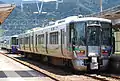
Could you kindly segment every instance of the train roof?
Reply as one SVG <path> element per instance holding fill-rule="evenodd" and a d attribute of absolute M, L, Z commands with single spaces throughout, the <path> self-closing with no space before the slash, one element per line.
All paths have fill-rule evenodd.
<path fill-rule="evenodd" d="M 34 31 L 38 31 L 44 29 L 51 28 L 52 27 L 61 25 L 73 22 L 87 21 L 94 21 L 94 20 L 102 22 L 106 22 L 111 23 L 111 20 L 102 18 L 92 17 L 83 17 L 75 16 L 71 16 L 64 19 L 58 20 L 56 22 L 52 22 L 52 26 L 51 24 L 47 26 L 43 27 L 38 27 L 37 30 L 32 30 Z"/>
<path fill-rule="evenodd" d="M 72 16 L 68 17 L 62 20 L 65 20 L 67 24 L 68 23 L 72 22 L 85 21 L 94 21 L 94 20 L 103 22 L 107 22 L 111 23 L 111 20 L 102 18 L 92 17 L 83 17 L 75 16 Z M 60 20 L 59 20 L 57 21 L 62 21 Z"/>
<path fill-rule="evenodd" d="M 106 22 L 111 23 L 111 20 L 102 18 L 92 17 L 83 17 L 75 16 L 72 16 L 59 20 L 56 21 L 51 23 L 51 24 L 44 27 L 40 27 L 34 28 L 25 32 L 25 33 L 20 34 L 19 36 L 23 36 L 26 35 L 26 37 L 28 33 L 29 34 L 33 32 L 33 31 L 36 32 L 42 30 L 47 30 L 49 28 L 61 25 L 65 25 L 65 24 L 73 22 L 86 21 L 94 21 L 94 20 L 102 22 Z"/>
<path fill-rule="evenodd" d="M 18 35 L 12 35 L 14 36 L 10 36 L 13 37 L 18 37 Z"/>

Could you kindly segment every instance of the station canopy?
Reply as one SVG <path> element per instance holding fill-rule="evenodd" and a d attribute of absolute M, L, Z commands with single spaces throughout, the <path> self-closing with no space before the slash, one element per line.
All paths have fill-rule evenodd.
<path fill-rule="evenodd" d="M 15 5 L 11 4 L 0 4 L 0 24 L 2 24 L 7 17 L 8 17 L 15 7 Z"/>

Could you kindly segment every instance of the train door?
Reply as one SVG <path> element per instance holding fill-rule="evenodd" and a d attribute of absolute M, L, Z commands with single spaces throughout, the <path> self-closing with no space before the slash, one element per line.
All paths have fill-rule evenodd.
<path fill-rule="evenodd" d="M 85 22 L 79 22 L 75 23 L 70 23 L 69 36 L 70 36 L 69 39 L 70 44 L 69 49 L 69 50 L 73 52 L 73 57 L 76 58 L 81 58 L 82 56 L 82 58 L 86 57 L 87 50 L 86 47 L 86 41 L 85 28 Z"/>
<path fill-rule="evenodd" d="M 34 34 L 32 37 L 32 49 L 34 53 Z"/>
<path fill-rule="evenodd" d="M 100 52 L 101 44 L 100 45 L 101 41 L 101 38 L 100 31 L 101 33 L 100 28 L 102 27 L 98 26 L 88 26 L 87 29 L 87 45 L 88 51 L 87 49 L 88 55 L 88 56 L 92 57 L 90 56 L 98 56 L 96 57 L 100 56 Z"/>
<path fill-rule="evenodd" d="M 45 34 L 43 33 L 41 34 L 39 34 L 37 35 L 38 39 L 37 37 L 38 44 L 37 45 L 37 49 L 40 54 L 46 54 L 46 32 Z"/>
<path fill-rule="evenodd" d="M 48 41 L 48 32 L 46 32 L 45 35 L 45 45 L 46 53 L 48 53 L 48 47 L 47 49 Z"/>
<path fill-rule="evenodd" d="M 21 50 L 24 50 L 25 49 L 24 44 L 24 37 L 21 37 Z"/>
<path fill-rule="evenodd" d="M 60 38 L 61 44 L 60 42 L 61 46 L 61 53 L 64 57 L 66 55 L 64 55 L 65 43 L 65 36 L 64 38 L 65 34 L 64 36 L 65 30 L 63 29 L 60 30 L 61 34 L 61 38 L 60 36 L 61 40 Z"/>
<path fill-rule="evenodd" d="M 34 52 L 34 36 L 32 32 L 32 35 L 30 37 L 30 43 L 31 45 L 30 44 L 31 48 L 31 52 Z"/>
<path fill-rule="evenodd" d="M 87 27 L 87 33 L 86 31 L 87 37 L 87 42 L 88 54 L 87 52 L 90 62 L 90 69 L 99 69 L 100 65 L 102 64 L 103 66 L 107 66 L 106 65 L 108 62 L 108 57 L 111 53 L 112 47 L 111 48 L 112 42 L 112 37 L 111 39 L 112 35 L 112 29 L 110 23 L 103 22 L 97 23 L 96 21 L 96 24 L 88 24 Z M 100 63 L 100 60 L 101 56 L 104 57 L 101 61 L 102 63 Z M 90 23 L 95 23 L 93 22 L 92 22 Z"/>
<path fill-rule="evenodd" d="M 38 45 L 37 38 L 37 33 L 35 36 L 35 51 L 38 52 L 37 45 Z"/>
<path fill-rule="evenodd" d="M 30 36 L 29 37 L 29 49 L 31 52 L 31 47 Z"/>
<path fill-rule="evenodd" d="M 91 25 L 87 25 L 86 31 L 87 37 L 87 55 L 90 62 L 90 65 L 89 63 L 88 68 L 93 69 L 99 69 L 99 58 L 101 55 L 101 26 L 98 24 L 94 25 L 90 24 Z"/>
<path fill-rule="evenodd" d="M 23 48 L 25 51 L 25 37 L 23 37 Z"/>

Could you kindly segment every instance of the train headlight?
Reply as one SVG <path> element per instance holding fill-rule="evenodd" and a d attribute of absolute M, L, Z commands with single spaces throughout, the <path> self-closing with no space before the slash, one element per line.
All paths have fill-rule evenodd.
<path fill-rule="evenodd" d="M 85 55 L 85 50 L 80 50 L 80 53 L 79 51 L 78 56 L 82 56 Z"/>

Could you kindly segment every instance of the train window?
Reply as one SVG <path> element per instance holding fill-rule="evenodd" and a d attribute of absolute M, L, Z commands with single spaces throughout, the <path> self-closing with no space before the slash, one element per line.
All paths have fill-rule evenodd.
<path fill-rule="evenodd" d="M 19 41 L 20 44 L 23 44 L 23 38 L 20 38 Z"/>
<path fill-rule="evenodd" d="M 11 44 L 13 45 L 17 45 L 17 41 L 16 37 L 12 37 Z"/>
<path fill-rule="evenodd" d="M 24 38 L 20 39 L 22 40 L 22 44 L 24 44 Z"/>
<path fill-rule="evenodd" d="M 16 45 L 18 45 L 18 39 L 16 39 Z"/>
<path fill-rule="evenodd" d="M 54 33 L 50 33 L 50 44 L 58 44 L 58 32 L 52 32 Z"/>
<path fill-rule="evenodd" d="M 73 33 L 74 23 L 70 23 L 70 28 L 69 33 L 70 39 L 69 37 L 69 42 L 72 43 Z"/>
<path fill-rule="evenodd" d="M 29 39 L 28 41 L 29 37 L 25 37 L 25 44 L 28 44 Z"/>
<path fill-rule="evenodd" d="M 101 35 L 102 33 L 102 42 L 101 40 L 102 45 L 110 45 L 111 43 L 111 38 L 112 34 L 110 33 L 112 33 L 111 28 L 111 23 L 101 22 L 102 31 Z"/>
<path fill-rule="evenodd" d="M 70 34 L 69 42 L 76 45 L 80 45 L 84 46 L 86 44 L 85 37 L 85 22 L 79 22 L 75 23 L 70 23 L 70 27 L 69 36 Z"/>
<path fill-rule="evenodd" d="M 44 34 L 40 35 L 38 35 L 38 44 L 44 44 Z"/>
<path fill-rule="evenodd" d="M 55 27 L 54 27 L 50 29 L 52 30 L 51 31 L 55 30 Z"/>
<path fill-rule="evenodd" d="M 22 44 L 22 38 L 19 38 L 19 44 Z"/>
<path fill-rule="evenodd" d="M 65 20 L 62 20 L 57 23 L 59 24 L 65 22 Z"/>

